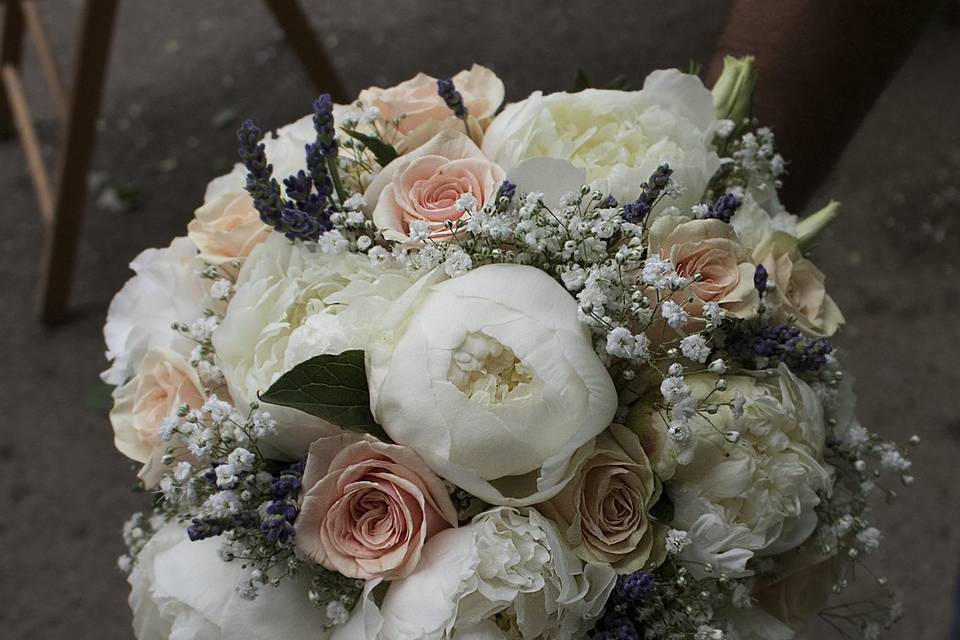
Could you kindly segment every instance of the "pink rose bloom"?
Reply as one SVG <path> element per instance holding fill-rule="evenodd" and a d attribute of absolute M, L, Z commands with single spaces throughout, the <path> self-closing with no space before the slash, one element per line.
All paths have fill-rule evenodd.
<path fill-rule="evenodd" d="M 650 236 L 651 251 L 671 260 L 679 275 L 693 280 L 695 275 L 699 273 L 702 279 L 691 283 L 689 289 L 699 301 L 687 306 L 689 313 L 698 315 L 702 312 L 702 303 L 715 302 L 729 314 L 742 318 L 751 317 L 756 314 L 759 303 L 759 296 L 752 281 L 756 268 L 750 256 L 741 244 L 732 225 L 714 219 L 694 220 L 677 216 L 665 216 L 655 220 L 651 227 Z"/>
<path fill-rule="evenodd" d="M 109 415 L 115 435 L 115 445 L 119 451 L 131 459 L 144 464 L 139 476 L 148 489 L 155 486 L 165 470 L 161 462 L 164 451 L 169 443 L 162 442 L 159 434 L 165 420 L 176 413 L 182 403 L 197 409 L 205 402 L 205 392 L 196 371 L 182 355 L 169 349 L 155 347 L 146 353 L 135 376 L 113 391 L 114 406 Z"/>
<path fill-rule="evenodd" d="M 784 319 L 794 317 L 798 326 L 806 333 L 813 336 L 832 336 L 844 322 L 844 317 L 833 299 L 826 293 L 825 276 L 812 262 L 802 257 L 795 237 L 783 232 L 776 232 L 754 250 L 754 259 L 768 270 L 770 281 L 776 285 L 768 300 L 773 308 L 775 316 Z"/>
<path fill-rule="evenodd" d="M 409 239 L 410 225 L 416 221 L 425 221 L 429 226 L 430 237 L 436 239 L 449 237 L 451 233 L 444 223 L 448 221 L 454 222 L 468 217 L 470 212 L 457 209 L 457 201 L 463 194 L 470 194 L 477 200 L 476 209 L 495 198 L 497 191 L 505 176 L 504 171 L 497 165 L 489 161 L 479 148 L 465 135 L 451 131 L 443 131 L 412 153 L 398 158 L 389 164 L 372 180 L 364 196 L 372 210 L 373 221 L 387 239 L 402 241 Z"/>
<path fill-rule="evenodd" d="M 454 115 L 437 93 L 437 78 L 421 73 L 414 77 L 390 88 L 372 87 L 360 92 L 359 101 L 367 108 L 378 108 L 381 122 L 386 122 L 403 116 L 396 130 L 402 138 L 393 141 L 401 152 L 413 150 L 444 129 L 462 129 L 463 125 Z M 505 95 L 503 82 L 490 69 L 474 64 L 471 69 L 461 71 L 452 78 L 468 112 L 471 136 L 480 141 L 483 132 L 492 120 Z"/>
<path fill-rule="evenodd" d="M 443 529 L 457 526 L 457 513 L 444 485 L 411 449 L 381 442 L 369 436 L 346 432 L 338 435 L 320 439 L 311 444 L 303 478 L 304 494 L 300 513 L 295 524 L 297 546 L 305 554 L 327 568 L 355 578 L 392 580 L 408 576 L 418 564 L 425 541 Z"/>
<path fill-rule="evenodd" d="M 217 265 L 226 265 L 233 260 L 246 258 L 255 246 L 264 241 L 273 230 L 262 222 L 250 196 L 243 188 L 245 171 L 238 164 L 238 169 L 211 182 L 205 195 L 204 205 L 195 211 L 194 218 L 188 225 L 188 236 L 198 248 L 201 256 L 206 262 Z"/>

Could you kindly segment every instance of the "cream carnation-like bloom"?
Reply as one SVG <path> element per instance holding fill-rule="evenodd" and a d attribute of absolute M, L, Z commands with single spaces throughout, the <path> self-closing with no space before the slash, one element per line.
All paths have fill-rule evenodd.
<path fill-rule="evenodd" d="M 578 320 L 576 301 L 547 274 L 533 267 L 495 263 L 443 282 L 436 271 L 424 277 L 387 311 L 366 351 L 372 413 L 394 441 L 415 449 L 438 474 L 491 504 L 529 505 L 551 497 L 569 480 L 574 456 L 587 454 L 593 439 L 608 426 L 617 408 L 617 393 L 608 372 L 594 351 L 588 332 Z"/>
<path fill-rule="evenodd" d="M 136 275 L 128 280 L 111 302 L 103 332 L 107 347 L 106 358 L 112 361 L 109 369 L 101 374 L 102 380 L 113 385 L 120 385 L 135 374 L 144 355 L 153 347 L 168 348 L 188 357 L 196 344 L 171 328 L 173 323 L 191 322 L 202 317 L 207 309 L 218 306 L 209 297 L 209 281 L 199 276 L 205 265 L 197 256 L 197 248 L 187 237 L 173 239 L 169 247 L 160 249 L 148 249 L 139 254 L 129 265 Z"/>
<path fill-rule="evenodd" d="M 671 198 L 669 202 L 684 210 L 697 203 L 721 162 L 711 143 L 716 125 L 712 96 L 697 77 L 674 70 L 660 70 L 648 75 L 641 91 L 621 91 L 589 89 L 576 93 L 533 94 L 525 100 L 508 105 L 493 121 L 486 133 L 482 147 L 489 158 L 509 170 L 528 158 L 543 156 L 568 160 L 587 171 L 587 179 L 604 191 L 609 191 L 623 204 L 639 197 L 640 187 L 661 163 L 668 163 L 685 192 L 677 198 Z"/>
<path fill-rule="evenodd" d="M 809 537 L 818 523 L 815 508 L 821 502 L 817 492 L 828 490 L 832 484 L 832 470 L 823 460 L 825 429 L 821 403 L 811 388 L 782 365 L 767 378 L 727 376 L 727 391 L 715 391 L 715 378 L 709 375 L 691 375 L 684 379 L 697 399 L 709 396 L 720 408 L 708 421 L 697 415 L 689 423 L 695 439 L 695 450 L 689 464 L 680 464 L 679 453 L 667 433 L 669 426 L 658 413 L 636 408 L 631 419 L 643 438 L 676 510 L 672 527 L 688 531 L 692 544 L 686 548 L 692 562 L 709 563 L 731 575 L 743 574 L 745 562 L 754 555 L 765 556 L 779 554 L 797 547 Z M 738 417 L 728 404 L 740 393 L 745 399 L 742 417 Z M 735 443 L 726 434 L 736 432 Z"/>
<path fill-rule="evenodd" d="M 511 508 L 498 508 L 477 516 L 470 525 L 441 532 L 427 542 L 419 568 L 407 578 L 392 583 L 379 610 L 382 617 L 381 637 L 393 640 L 438 640 L 451 637 L 505 640 L 508 636 L 489 619 L 495 614 L 502 613 L 512 616 L 522 637 L 571 640 L 582 637 L 598 618 L 615 583 L 616 573 L 607 565 L 581 563 L 564 542 L 553 524 L 535 511 L 521 511 Z"/>
<path fill-rule="evenodd" d="M 243 407 L 256 400 L 259 392 L 265 392 L 276 379 L 300 363 L 316 355 L 340 353 L 349 349 L 363 349 L 376 319 L 388 305 L 410 286 L 411 280 L 402 269 L 372 265 L 367 256 L 349 253 L 334 255 L 322 254 L 315 245 L 289 242 L 279 234 L 273 234 L 266 242 L 256 247 L 244 264 L 235 286 L 236 292 L 212 338 L 219 366 L 223 372 L 236 407 Z M 270 443 L 283 455 L 301 458 L 313 440 L 339 431 L 325 421 L 296 410 L 267 404 L 278 425 L 278 433 L 270 438 Z"/>

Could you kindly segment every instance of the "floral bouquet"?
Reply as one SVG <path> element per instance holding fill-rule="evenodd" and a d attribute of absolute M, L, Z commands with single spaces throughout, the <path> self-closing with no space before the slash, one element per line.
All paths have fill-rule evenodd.
<path fill-rule="evenodd" d="M 829 340 L 844 320 L 806 251 L 839 210 L 836 202 L 798 221 L 776 196 L 786 166 L 770 133 L 750 117 L 754 61 L 730 59 L 712 93 L 693 75 L 670 69 L 649 74 L 640 91 L 592 89 L 532 96 L 502 108 L 504 83 L 483 66 L 440 80 L 421 74 L 390 89 L 369 88 L 346 107 L 320 96 L 311 115 L 266 136 L 249 120 L 238 131 L 241 164 L 212 182 L 184 237 L 133 260 L 135 275 L 113 299 L 105 328 L 116 447 L 139 464 L 141 486 L 153 496 L 152 511 L 135 515 L 124 528 L 135 633 L 138 638 L 371 639 L 787 639 L 817 613 L 843 636 L 874 638 L 900 616 L 886 579 L 876 578 L 877 599 L 828 605 L 828 596 L 843 591 L 881 540 L 868 506 L 884 471 L 910 484 L 908 457 L 856 422 L 850 377 Z"/>

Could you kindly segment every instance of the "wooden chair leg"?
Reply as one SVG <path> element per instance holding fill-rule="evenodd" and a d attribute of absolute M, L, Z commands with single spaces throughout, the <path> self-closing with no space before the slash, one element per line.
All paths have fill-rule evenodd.
<path fill-rule="evenodd" d="M 316 35 L 310 26 L 309 21 L 296 0 L 264 0 L 271 11 L 306 70 L 318 93 L 329 93 L 335 102 L 343 103 L 348 100 L 345 90 L 324 49 L 317 40 Z"/>
<path fill-rule="evenodd" d="M 20 68 L 22 57 L 24 36 L 24 17 L 19 2 L 9 2 L 5 4 L 2 40 L 0 44 L 0 71 L 9 65 L 16 69 Z M 10 106 L 4 91 L 0 91 L 0 138 L 9 138 L 15 135 L 16 131 Z"/>
<path fill-rule="evenodd" d="M 57 178 L 52 221 L 46 237 L 41 275 L 40 310 L 42 320 L 48 324 L 57 323 L 65 318 L 86 196 L 87 177 L 93 150 L 112 33 L 118 0 L 87 0 L 81 19 L 74 74 Z"/>

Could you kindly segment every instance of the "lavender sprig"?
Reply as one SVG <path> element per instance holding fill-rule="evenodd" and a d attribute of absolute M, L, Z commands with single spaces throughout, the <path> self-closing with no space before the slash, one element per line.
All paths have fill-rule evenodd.
<path fill-rule="evenodd" d="M 463 121 L 467 136 L 470 137 L 470 133 L 468 121 L 469 114 L 462 97 L 451 78 L 442 78 L 437 80 L 437 84 L 438 94 L 457 118 Z"/>
<path fill-rule="evenodd" d="M 245 119 L 237 133 L 240 145 L 238 151 L 242 162 L 248 170 L 245 187 L 253 200 L 253 204 L 264 223 L 271 226 L 278 231 L 285 231 L 282 217 L 283 203 L 279 183 L 272 177 L 273 167 L 267 162 L 264 143 L 260 143 L 261 131 L 250 119 Z"/>
<path fill-rule="evenodd" d="M 636 201 L 624 205 L 623 219 L 628 222 L 638 224 L 644 220 L 665 191 L 673 171 L 665 162 L 657 168 L 647 181 L 641 185 L 641 193 Z"/>
<path fill-rule="evenodd" d="M 333 104 L 329 95 L 324 94 L 315 101 L 313 121 L 317 140 L 305 146 L 307 172 L 302 170 L 284 180 L 286 199 L 282 195 L 280 186 L 273 174 L 273 167 L 267 162 L 264 144 L 260 142 L 261 131 L 250 119 L 245 120 L 238 132 L 240 158 L 247 169 L 246 189 L 253 199 L 255 207 L 263 221 L 292 240 L 316 241 L 321 235 L 332 228 L 330 217 L 333 208 L 332 196 L 335 191 L 341 203 L 345 198 L 339 181 L 338 152 L 333 115 Z"/>

